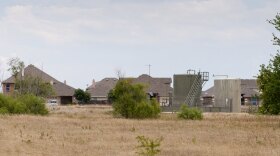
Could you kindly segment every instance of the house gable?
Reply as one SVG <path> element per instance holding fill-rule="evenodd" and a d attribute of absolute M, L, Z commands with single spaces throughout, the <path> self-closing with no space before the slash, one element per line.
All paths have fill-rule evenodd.
<path fill-rule="evenodd" d="M 33 65 L 29 65 L 24 69 L 23 76 L 19 74 L 18 78 L 23 78 L 23 80 L 25 76 L 38 77 L 42 79 L 45 83 L 51 83 L 55 92 L 56 96 L 73 96 L 74 94 L 75 89 L 74 88 L 63 83 L 54 78 L 43 71 L 39 69 Z M 11 84 L 15 84 L 15 78 L 12 76 L 2 82 L 3 94 L 7 93 L 7 85 L 9 85 L 11 86 L 9 94 L 13 92 L 15 87 Z"/>

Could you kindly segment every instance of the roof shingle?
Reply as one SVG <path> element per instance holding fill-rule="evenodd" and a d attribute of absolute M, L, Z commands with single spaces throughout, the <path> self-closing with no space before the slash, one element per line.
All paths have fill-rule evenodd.
<path fill-rule="evenodd" d="M 24 70 L 24 76 L 29 75 L 27 76 L 37 77 L 41 78 L 44 82 L 48 83 L 53 82 L 53 88 L 56 94 L 56 96 L 73 96 L 75 91 L 75 89 L 74 88 L 59 81 L 49 75 L 43 71 L 39 69 L 33 65 L 28 65 Z M 12 76 L 6 80 L 2 82 L 3 84 L 8 83 L 15 83 L 15 78 Z M 19 75 L 20 77 L 22 76 L 20 75 Z"/>
<path fill-rule="evenodd" d="M 170 86 L 171 82 L 172 84 L 172 79 L 170 78 L 154 78 L 149 76 L 149 75 L 144 74 L 136 78 L 124 78 L 131 80 L 133 84 L 142 84 L 147 85 L 146 93 L 147 92 L 159 93 L 159 96 L 169 96 L 169 93 L 173 90 Z M 104 78 L 104 79 L 91 86 L 87 88 L 88 92 L 91 93 L 91 96 L 96 97 L 107 97 L 108 94 L 110 90 L 114 88 L 117 83 L 118 79 L 116 78 Z"/>

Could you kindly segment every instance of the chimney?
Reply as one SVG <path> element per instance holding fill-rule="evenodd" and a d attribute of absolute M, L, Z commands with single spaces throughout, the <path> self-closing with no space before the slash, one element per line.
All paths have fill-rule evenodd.
<path fill-rule="evenodd" d="M 93 78 L 92 83 L 92 87 L 95 88 L 96 84 L 95 80 Z"/>
<path fill-rule="evenodd" d="M 24 72 L 25 72 L 23 67 L 21 70 L 21 76 L 24 77 Z"/>
<path fill-rule="evenodd" d="M 64 80 L 64 84 L 67 84 L 66 80 Z"/>
<path fill-rule="evenodd" d="M 54 84 L 53 80 L 51 80 L 50 83 L 52 86 Z"/>

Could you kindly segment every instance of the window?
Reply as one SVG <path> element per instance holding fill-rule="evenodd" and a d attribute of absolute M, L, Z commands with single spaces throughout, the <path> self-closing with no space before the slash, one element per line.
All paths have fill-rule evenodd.
<path fill-rule="evenodd" d="M 252 96 L 251 103 L 253 105 L 258 105 L 258 99 L 253 97 Z"/>
<path fill-rule="evenodd" d="M 10 92 L 10 84 L 6 84 L 6 92 Z"/>

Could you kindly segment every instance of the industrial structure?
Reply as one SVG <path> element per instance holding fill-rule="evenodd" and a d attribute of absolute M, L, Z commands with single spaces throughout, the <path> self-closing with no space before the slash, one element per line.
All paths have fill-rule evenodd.
<path fill-rule="evenodd" d="M 239 79 L 221 79 L 219 80 L 215 80 L 214 83 L 214 90 L 215 102 L 211 109 L 211 107 L 205 107 L 204 106 L 204 111 L 213 112 L 213 111 L 224 112 L 233 112 L 240 113 L 241 111 L 241 80 Z"/>
<path fill-rule="evenodd" d="M 241 84 L 241 79 L 218 79 L 214 81 L 214 86 L 211 90 L 211 95 L 203 96 L 202 89 L 206 82 L 209 81 L 209 72 L 197 72 L 194 70 L 188 70 L 186 74 L 178 74 L 174 75 L 174 82 L 173 84 L 174 88 L 172 104 L 167 107 L 162 108 L 165 111 L 178 111 L 183 103 L 191 107 L 195 107 L 199 108 L 205 112 L 241 112 L 242 89 Z"/>
<path fill-rule="evenodd" d="M 186 74 L 180 74 L 174 75 L 174 82 L 173 84 L 174 88 L 172 104 L 168 107 L 163 109 L 165 110 L 163 111 L 175 111 L 179 110 L 182 104 L 186 104 L 191 107 L 200 107 L 201 105 L 200 97 L 202 92 L 202 88 L 204 85 L 209 79 L 209 72 L 197 72 L 194 70 L 188 70 Z"/>
<path fill-rule="evenodd" d="M 232 79 L 226 78 L 228 79 L 218 79 L 214 81 L 214 86 L 203 92 L 201 98 L 202 96 L 202 101 L 203 109 L 204 111 L 213 112 L 240 112 L 240 108 L 242 105 L 249 106 L 257 106 L 261 104 L 261 101 L 259 97 L 260 96 L 260 92 L 258 88 L 257 81 L 256 79 Z"/>

